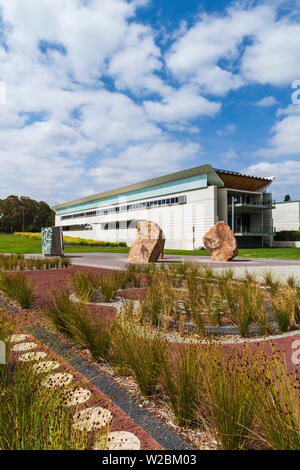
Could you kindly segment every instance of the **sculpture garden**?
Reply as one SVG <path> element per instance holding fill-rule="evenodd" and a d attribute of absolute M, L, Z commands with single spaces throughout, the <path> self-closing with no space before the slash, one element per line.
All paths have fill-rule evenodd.
<path fill-rule="evenodd" d="M 243 279 L 234 279 L 231 269 L 219 273 L 211 268 L 204 269 L 195 263 L 164 263 L 128 266 L 126 270 L 114 271 L 100 269 L 53 266 L 33 266 L 29 260 L 13 257 L 11 263 L 2 255 L 0 279 L 1 337 L 7 344 L 7 364 L 1 366 L 1 400 L 10 400 L 10 414 L 0 415 L 0 447 L 6 449 L 74 449 L 91 448 L 104 449 L 300 449 L 299 399 L 299 377 L 293 344 L 300 338 L 299 321 L 299 287 L 292 276 L 285 285 L 266 271 L 263 284 L 246 272 Z M 27 410 L 35 409 L 35 421 L 25 412 L 22 423 L 16 418 L 25 406 Z M 54 421 L 43 418 L 59 408 Z M 37 442 L 27 436 L 41 433 Z M 28 301 L 25 309 L 20 306 L 25 296 Z M 25 399 L 20 402 L 17 389 Z M 48 401 L 42 400 L 45 395 L 52 397 Z M 10 285 L 19 286 L 12 291 Z M 12 376 L 10 364 L 14 364 Z"/>

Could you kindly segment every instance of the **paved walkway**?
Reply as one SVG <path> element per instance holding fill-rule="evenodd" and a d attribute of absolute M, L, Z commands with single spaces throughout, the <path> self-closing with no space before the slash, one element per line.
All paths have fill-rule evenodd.
<path fill-rule="evenodd" d="M 273 274 L 285 281 L 289 276 L 293 275 L 298 282 L 300 282 L 300 260 L 265 259 L 263 258 L 237 258 L 229 262 L 212 262 L 209 256 L 182 256 L 166 255 L 162 262 L 166 263 L 185 261 L 190 261 L 200 263 L 203 267 L 210 266 L 215 269 L 222 270 L 231 268 L 234 272 L 234 277 L 240 277 L 244 275 L 246 269 L 256 274 L 258 279 L 262 279 L 265 272 L 272 269 Z M 124 269 L 128 263 L 127 258 L 127 254 L 119 253 L 73 253 L 69 255 L 73 265 L 86 266 L 99 268 L 116 269 Z"/>

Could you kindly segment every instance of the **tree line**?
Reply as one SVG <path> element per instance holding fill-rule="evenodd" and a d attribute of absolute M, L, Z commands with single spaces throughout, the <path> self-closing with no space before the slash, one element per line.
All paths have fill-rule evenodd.
<path fill-rule="evenodd" d="M 55 223 L 55 212 L 43 201 L 38 202 L 28 197 L 20 197 L 12 195 L 4 199 L 0 200 L 0 231 L 9 233 L 18 232 L 39 232 L 42 227 L 53 226 Z"/>

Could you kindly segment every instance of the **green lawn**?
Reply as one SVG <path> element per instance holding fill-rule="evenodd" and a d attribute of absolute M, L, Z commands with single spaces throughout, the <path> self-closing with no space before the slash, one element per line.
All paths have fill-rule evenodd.
<path fill-rule="evenodd" d="M 41 243 L 40 241 L 7 234 L 0 234 L 0 253 L 19 253 L 28 254 L 41 253 Z M 266 258 L 289 259 L 300 259 L 300 248 L 279 248 L 267 249 L 258 248 L 256 249 L 240 249 L 239 256 L 243 257 Z M 65 245 L 65 253 L 87 253 L 98 252 L 121 253 L 128 253 L 129 248 L 125 247 L 106 247 L 70 245 Z M 208 252 L 204 250 L 196 250 L 192 251 L 186 250 L 165 250 L 165 254 L 178 255 L 201 256 L 207 256 Z"/>

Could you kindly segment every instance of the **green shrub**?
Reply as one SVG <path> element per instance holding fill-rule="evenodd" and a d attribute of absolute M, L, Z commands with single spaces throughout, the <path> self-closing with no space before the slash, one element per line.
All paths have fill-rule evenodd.
<path fill-rule="evenodd" d="M 274 239 L 274 240 L 279 241 L 300 241 L 300 230 L 296 230 L 298 231 L 284 231 L 276 232 Z"/>
<path fill-rule="evenodd" d="M 0 289 L 10 298 L 18 302 L 22 308 L 29 308 L 32 302 L 34 294 L 34 287 L 31 281 L 26 278 L 23 273 L 6 273 L 2 272 L 4 273 L 0 273 Z"/>
<path fill-rule="evenodd" d="M 87 239 L 76 237 L 72 237 L 64 235 L 64 244 L 67 245 L 91 246 L 98 246 L 127 247 L 127 246 L 126 242 L 113 242 L 99 241 Z M 15 232 L 14 235 L 17 236 L 28 238 L 35 240 L 41 240 L 41 233 L 19 232 Z"/>

